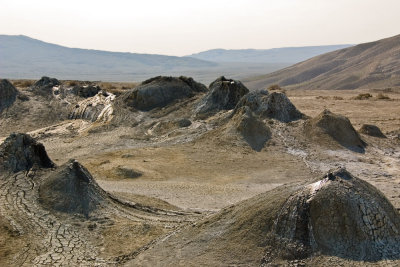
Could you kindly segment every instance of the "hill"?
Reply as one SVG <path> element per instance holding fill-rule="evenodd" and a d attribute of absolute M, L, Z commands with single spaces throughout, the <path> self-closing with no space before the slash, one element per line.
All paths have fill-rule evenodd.
<path fill-rule="evenodd" d="M 44 75 L 66 80 L 91 80 L 114 81 L 142 81 L 157 75 L 174 76 L 186 75 L 194 77 L 201 82 L 208 83 L 215 79 L 217 75 L 222 74 L 239 79 L 250 76 L 259 75 L 275 71 L 291 65 L 287 63 L 259 63 L 255 62 L 245 63 L 219 63 L 188 57 L 182 57 L 146 54 L 114 52 L 87 49 L 71 48 L 45 42 L 21 35 L 16 36 L 10 35 L 0 35 L 0 77 L 11 79 L 37 79 Z"/>
<path fill-rule="evenodd" d="M 273 73 L 258 77 L 247 79 L 246 84 L 249 88 L 262 88 L 267 87 L 272 84 L 278 84 L 289 89 L 333 89 L 382 88 L 400 86 L 400 35 L 373 42 L 360 44 L 355 46 L 335 51 L 318 56 Z"/>
<path fill-rule="evenodd" d="M 344 45 L 309 46 L 303 47 L 288 47 L 268 49 L 236 49 L 232 50 L 220 49 L 213 49 L 190 55 L 187 57 L 191 57 L 203 60 L 218 62 L 246 62 L 269 63 L 296 63 L 318 55 L 351 46 L 346 44 Z"/>
<path fill-rule="evenodd" d="M 218 64 L 188 57 L 181 57 L 158 55 L 130 53 L 112 52 L 74 48 L 70 48 L 45 42 L 21 35 L 17 36 L 5 35 L 0 35 L 0 76 L 7 78 L 36 78 L 46 75 L 52 76 L 63 79 L 77 79 L 130 80 L 134 80 L 135 75 L 151 72 L 155 73 L 159 72 L 176 71 L 214 67 Z"/>

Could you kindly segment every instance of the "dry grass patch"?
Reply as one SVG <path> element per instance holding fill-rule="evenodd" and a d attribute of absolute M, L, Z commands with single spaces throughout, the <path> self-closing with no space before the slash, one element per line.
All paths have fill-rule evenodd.
<path fill-rule="evenodd" d="M 27 88 L 33 85 L 35 81 L 33 80 L 13 80 L 12 82 L 15 87 L 26 88 Z"/>

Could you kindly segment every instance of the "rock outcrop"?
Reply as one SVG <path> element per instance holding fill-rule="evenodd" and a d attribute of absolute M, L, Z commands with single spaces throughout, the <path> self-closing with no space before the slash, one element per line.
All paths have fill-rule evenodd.
<path fill-rule="evenodd" d="M 199 116 L 207 116 L 212 115 L 221 110 L 229 110 L 234 108 L 242 97 L 250 91 L 239 81 L 228 79 L 222 76 L 212 82 L 209 86 L 209 91 L 201 100 L 197 105 L 195 109 L 195 113 Z"/>
<path fill-rule="evenodd" d="M 267 90 L 257 90 L 249 93 L 242 97 L 238 103 L 235 109 L 237 109 L 244 106 L 248 106 L 257 116 L 264 118 L 270 118 L 278 120 L 284 122 L 288 122 L 304 118 L 304 114 L 297 110 L 297 109 L 291 102 L 284 93 L 278 92 L 274 92 L 269 94 Z"/>
<path fill-rule="evenodd" d="M 358 152 L 363 152 L 367 144 L 363 141 L 357 132 L 353 127 L 350 121 L 347 117 L 333 113 L 328 110 L 324 110 L 323 112 L 316 117 L 309 120 L 305 125 L 305 131 L 307 135 L 323 144 L 325 139 L 329 143 L 329 141 L 325 138 L 328 137 L 332 139 L 341 145 L 351 150 Z"/>
<path fill-rule="evenodd" d="M 113 102 L 115 98 L 115 95 L 108 93 L 103 93 L 101 92 L 94 96 L 81 101 L 72 108 L 70 113 L 68 117 L 70 119 L 80 119 L 92 121 L 107 122 L 112 119 L 113 111 Z"/>
<path fill-rule="evenodd" d="M 107 200 L 107 194 L 97 184 L 87 169 L 75 160 L 71 159 L 65 164 L 59 167 L 46 178 L 39 187 L 39 200 L 42 205 L 48 209 L 66 213 L 77 213 L 82 214 L 88 217 L 90 213 L 98 208 L 101 204 Z"/>
<path fill-rule="evenodd" d="M 121 95 L 120 98 L 125 105 L 132 108 L 143 111 L 148 111 L 155 108 L 163 107 L 180 99 L 190 98 L 196 95 L 196 94 L 206 92 L 208 88 L 188 77 L 172 77 L 158 76 L 142 82 L 139 86 Z"/>
<path fill-rule="evenodd" d="M 18 93 L 18 90 L 14 87 L 12 83 L 5 79 L 1 79 L 0 82 L 0 113 L 5 109 L 12 105 L 15 101 Z"/>
<path fill-rule="evenodd" d="M 303 187 L 289 197 L 278 213 L 272 231 L 276 238 L 273 242 L 275 251 L 284 258 L 290 259 L 307 257 L 316 252 L 321 252 L 326 255 L 331 255 L 356 260 L 373 261 L 400 257 L 400 218 L 399 214 L 387 199 L 376 188 L 364 181 L 353 176 L 343 168 L 329 173 L 321 180 Z"/>
<path fill-rule="evenodd" d="M 45 168 L 49 168 L 54 167 L 54 163 L 50 159 L 47 154 L 43 144 L 37 142 L 33 138 L 26 134 L 16 133 L 12 133 L 0 146 L 0 170 L 12 172 L 27 171 L 34 167 Z"/>
<path fill-rule="evenodd" d="M 372 136 L 380 138 L 386 138 L 386 137 L 377 126 L 369 124 L 363 124 L 359 131 L 361 133 Z"/>

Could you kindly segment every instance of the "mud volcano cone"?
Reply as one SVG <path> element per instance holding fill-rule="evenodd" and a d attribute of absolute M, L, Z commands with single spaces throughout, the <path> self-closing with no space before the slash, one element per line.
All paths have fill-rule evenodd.
<path fill-rule="evenodd" d="M 27 171 L 33 167 L 44 168 L 49 168 L 54 167 L 54 163 L 50 159 L 47 154 L 43 144 L 37 142 L 30 136 L 26 134 L 16 133 L 12 133 L 0 146 L 0 170 L 15 172 L 23 171 Z"/>
<path fill-rule="evenodd" d="M 285 94 L 280 92 L 274 92 L 270 94 L 265 90 L 257 90 L 249 93 L 243 96 L 240 100 L 235 109 L 237 109 L 244 106 L 248 106 L 257 116 L 264 118 L 272 118 L 278 120 L 282 122 L 289 122 L 301 119 L 305 117 L 291 102 Z"/>
<path fill-rule="evenodd" d="M 10 106 L 15 102 L 18 92 L 17 90 L 9 81 L 5 79 L 1 79 L 0 82 L 0 112 L 1 112 L 5 109 Z"/>
<path fill-rule="evenodd" d="M 386 138 L 386 137 L 377 126 L 369 124 L 363 124 L 359 131 L 361 133 L 372 136 L 380 138 Z"/>
<path fill-rule="evenodd" d="M 228 131 L 235 132 L 239 134 L 254 150 L 259 151 L 263 148 L 265 143 L 271 138 L 271 132 L 268 126 L 264 124 L 261 120 L 256 117 L 247 105 L 236 110 L 235 114 L 232 118 L 228 125 Z"/>
<path fill-rule="evenodd" d="M 209 91 L 201 100 L 196 107 L 195 112 L 198 116 L 203 117 L 211 116 L 221 110 L 229 110 L 234 108 L 242 97 L 250 91 L 239 81 L 227 79 L 223 76 L 221 76 L 209 85 Z"/>
<path fill-rule="evenodd" d="M 328 139 L 332 139 L 341 145 L 351 150 L 358 152 L 363 152 L 367 144 L 363 141 L 357 132 L 353 127 L 350 121 L 347 117 L 333 113 L 328 110 L 324 110 L 323 112 L 316 117 L 311 119 L 305 125 L 306 134 L 310 136 L 320 142 L 324 143 L 330 143 Z"/>
<path fill-rule="evenodd" d="M 106 201 L 108 195 L 97 184 L 87 169 L 73 159 L 61 166 L 55 171 L 50 174 L 41 184 L 39 190 L 39 195 L 40 201 L 46 208 L 66 213 L 77 213 L 82 214 L 88 217 L 91 212 L 97 209 L 100 205 Z"/>
<path fill-rule="evenodd" d="M 353 176 L 343 168 L 326 175 L 323 179 L 304 187 L 289 197 L 279 212 L 273 227 L 273 232 L 277 237 L 275 244 L 280 249 L 279 253 L 284 257 L 293 258 L 300 258 L 307 257 L 311 252 L 319 251 L 327 255 L 333 255 L 348 259 L 372 261 L 384 259 L 400 258 L 400 218 L 399 214 L 387 199 L 376 188 L 364 181 Z"/>
<path fill-rule="evenodd" d="M 156 108 L 160 108 L 168 105 L 178 100 L 192 97 L 199 93 L 206 92 L 207 88 L 202 84 L 195 81 L 191 78 L 182 76 L 178 77 L 157 76 L 157 77 L 152 78 L 145 81 L 135 88 L 126 92 L 119 97 L 120 104 L 142 111 L 148 111 Z"/>
<path fill-rule="evenodd" d="M 46 76 L 43 76 L 40 80 L 36 81 L 31 87 L 31 90 L 37 94 L 44 96 L 51 96 L 52 94 L 52 89 L 54 86 L 58 86 L 61 85 L 60 81 L 59 81 L 55 78 L 50 78 Z"/>

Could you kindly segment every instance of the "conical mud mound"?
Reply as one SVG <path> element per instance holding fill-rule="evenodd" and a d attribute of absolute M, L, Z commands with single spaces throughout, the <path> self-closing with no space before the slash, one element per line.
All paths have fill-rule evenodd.
<path fill-rule="evenodd" d="M 308 136 L 314 139 L 321 144 L 331 144 L 330 139 L 335 141 L 341 145 L 351 150 L 358 152 L 364 152 L 364 148 L 366 147 L 366 144 L 361 138 L 357 132 L 353 127 L 350 121 L 347 117 L 333 113 L 328 110 L 324 110 L 323 112 L 316 117 L 309 120 L 305 125 L 305 131 Z"/>
<path fill-rule="evenodd" d="M 255 116 L 249 107 L 245 106 L 238 109 L 228 124 L 228 131 L 237 133 L 250 145 L 253 150 L 259 151 L 263 148 L 265 143 L 271 138 L 271 132 L 267 125 Z"/>
<path fill-rule="evenodd" d="M 229 110 L 234 108 L 242 97 L 250 91 L 239 81 L 228 79 L 227 80 L 224 76 L 220 77 L 210 84 L 209 88 L 209 92 L 203 97 L 196 107 L 195 113 L 199 116 L 207 117 L 206 116 L 212 115 L 221 110 Z"/>
<path fill-rule="evenodd" d="M 0 146 L 0 170 L 15 172 L 22 171 L 26 171 L 30 169 L 35 166 L 41 168 L 49 168 L 54 167 L 54 163 L 50 159 L 47 154 L 43 144 L 36 142 L 33 138 L 26 134 L 12 133 Z"/>
<path fill-rule="evenodd" d="M 199 93 L 208 91 L 207 89 L 203 84 L 196 82 L 191 78 L 182 76 L 180 77 L 172 77 L 158 76 L 142 82 L 139 86 L 125 93 L 119 97 L 123 104 L 132 108 L 143 111 L 147 111 L 159 107 L 163 107 L 177 100 L 192 97 Z"/>
<path fill-rule="evenodd" d="M 277 237 L 273 243 L 278 250 L 276 252 L 285 258 L 301 258 L 306 257 L 317 251 L 330 255 L 357 260 L 375 261 L 382 259 L 391 259 L 400 257 L 400 217 L 398 213 L 388 200 L 375 188 L 366 182 L 353 176 L 343 168 L 327 174 L 325 178 L 309 185 L 305 186 L 297 192 L 289 197 L 279 212 L 274 224 L 272 231 Z"/>
<path fill-rule="evenodd" d="M 17 90 L 9 81 L 5 79 L 1 79 L 0 82 L 0 113 L 6 108 L 10 106 L 15 102 L 17 95 L 18 91 Z"/>
<path fill-rule="evenodd" d="M 363 124 L 359 131 L 361 133 L 372 136 L 380 138 L 386 138 L 386 137 L 378 127 L 374 125 L 368 124 Z"/>
<path fill-rule="evenodd" d="M 285 94 L 278 92 L 274 92 L 270 94 L 265 90 L 260 90 L 251 92 L 242 97 L 238 104 L 237 103 L 236 109 L 244 106 L 248 106 L 257 116 L 264 118 L 270 118 L 278 120 L 284 122 L 288 122 L 304 118 L 305 117 L 290 101 Z"/>
<path fill-rule="evenodd" d="M 61 85 L 60 81 L 55 78 L 50 78 L 46 76 L 43 76 L 40 80 L 36 81 L 32 87 L 31 88 L 32 91 L 40 95 L 47 96 L 52 95 L 52 88 L 55 86 L 57 86 Z"/>
<path fill-rule="evenodd" d="M 40 203 L 49 209 L 66 213 L 79 213 L 88 217 L 91 212 L 97 209 L 100 205 L 106 201 L 107 195 L 97 184 L 87 169 L 74 160 L 70 160 L 69 162 L 59 167 L 46 178 L 39 187 L 39 197 Z"/>
<path fill-rule="evenodd" d="M 307 266 L 322 265 L 330 266 L 357 261 L 373 262 L 390 259 L 398 263 L 400 259 L 400 215 L 387 199 L 374 187 L 368 183 L 353 176 L 343 168 L 329 173 L 320 179 L 308 183 L 284 185 L 224 209 L 194 225 L 185 229 L 143 253 L 127 265 L 155 264 L 162 260 L 164 266 L 175 266 L 177 262 L 182 265 L 192 266 L 201 262 L 205 265 L 214 266 L 226 265 L 265 266 Z"/>

